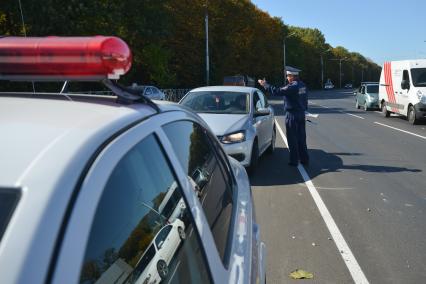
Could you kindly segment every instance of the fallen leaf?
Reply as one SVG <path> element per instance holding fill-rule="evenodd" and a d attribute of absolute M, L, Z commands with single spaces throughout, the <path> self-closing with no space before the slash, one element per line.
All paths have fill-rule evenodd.
<path fill-rule="evenodd" d="M 301 269 L 295 269 L 297 270 L 293 271 L 289 274 L 290 278 L 295 279 L 313 279 L 313 274 L 309 272 L 305 271 Z"/>

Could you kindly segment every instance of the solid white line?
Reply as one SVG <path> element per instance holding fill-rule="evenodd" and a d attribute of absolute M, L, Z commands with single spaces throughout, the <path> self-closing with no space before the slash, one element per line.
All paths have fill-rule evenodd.
<path fill-rule="evenodd" d="M 407 131 L 397 128 L 384 124 L 377 122 L 373 122 L 376 124 L 386 127 L 402 132 L 418 137 L 424 139 L 426 139 L 426 137 L 421 135 L 420 135 Z"/>
<path fill-rule="evenodd" d="M 302 164 L 298 164 L 298 169 L 306 184 L 312 197 L 318 208 L 321 215 L 324 220 L 327 227 L 350 273 L 355 283 L 365 284 L 369 282 L 351 251 L 349 247 L 326 206 L 312 182 L 305 169 Z M 288 143 L 286 137 L 283 132 L 276 119 L 275 120 L 275 124 L 279 132 L 288 149 Z"/>

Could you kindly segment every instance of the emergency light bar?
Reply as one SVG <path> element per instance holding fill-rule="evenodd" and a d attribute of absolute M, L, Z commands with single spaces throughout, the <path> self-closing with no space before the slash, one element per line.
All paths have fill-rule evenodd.
<path fill-rule="evenodd" d="M 118 79 L 130 69 L 132 61 L 132 57 L 130 49 L 124 41 L 117 37 L 96 36 L 92 37 L 6 37 L 0 38 L 0 79 L 24 81 L 58 81 L 73 80 L 96 81 L 104 79 Z"/>

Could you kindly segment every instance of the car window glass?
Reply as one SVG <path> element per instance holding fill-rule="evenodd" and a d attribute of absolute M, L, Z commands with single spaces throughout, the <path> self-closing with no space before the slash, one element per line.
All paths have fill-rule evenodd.
<path fill-rule="evenodd" d="M 148 95 L 152 95 L 152 90 L 149 86 L 147 89 L 146 87 L 146 91 L 145 94 Z"/>
<path fill-rule="evenodd" d="M 209 273 L 196 230 L 180 188 L 161 149 L 155 136 L 151 135 L 144 139 L 127 153 L 116 166 L 108 180 L 98 205 L 91 229 L 80 276 L 80 283 L 196 283 L 210 283 Z M 155 246 L 161 242 L 161 248 Z M 169 208 L 166 212 L 163 208 Z"/>
<path fill-rule="evenodd" d="M 365 87 L 364 85 L 361 89 L 361 93 L 364 94 L 365 94 Z"/>
<path fill-rule="evenodd" d="M 266 96 L 260 91 L 258 91 L 259 96 L 261 100 L 263 103 L 264 107 L 268 107 L 269 106 Z"/>
<path fill-rule="evenodd" d="M 259 104 L 261 108 L 265 108 L 266 107 L 265 98 L 261 92 L 257 91 L 256 93 L 259 99 Z"/>
<path fill-rule="evenodd" d="M 0 188 L 0 241 L 5 231 L 16 206 L 19 200 L 21 195 L 21 191 L 19 189 L 13 188 Z"/>
<path fill-rule="evenodd" d="M 199 125 L 188 121 L 179 121 L 164 126 L 164 130 L 172 143 L 174 149 L 182 165 L 189 177 L 191 177 L 194 183 L 208 222 L 210 227 L 219 253 L 225 265 L 227 264 L 228 242 L 228 237 L 232 216 L 232 190 L 231 175 L 225 171 L 230 169 L 219 159 L 211 141 L 205 129 Z"/>
<path fill-rule="evenodd" d="M 257 92 L 256 91 L 253 95 L 253 105 L 255 109 L 256 110 L 257 110 L 264 107 L 263 106 L 263 105 L 261 100 Z"/>

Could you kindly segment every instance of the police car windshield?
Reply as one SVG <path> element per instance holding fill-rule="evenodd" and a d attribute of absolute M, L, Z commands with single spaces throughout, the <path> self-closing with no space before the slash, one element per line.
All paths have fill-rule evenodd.
<path fill-rule="evenodd" d="M 410 70 L 412 71 L 411 72 L 413 84 L 415 87 L 426 86 L 426 68 L 414 68 Z"/>
<path fill-rule="evenodd" d="M 200 91 L 198 92 L 191 92 L 182 100 L 181 104 L 185 105 L 193 110 L 198 113 L 207 113 L 230 114 L 244 114 L 248 113 L 249 109 L 249 94 L 241 92 L 217 91 Z"/>
<path fill-rule="evenodd" d="M 20 195 L 20 191 L 16 189 L 0 188 L 0 241 L 6 229 L 11 217 L 14 210 L 18 202 Z"/>

